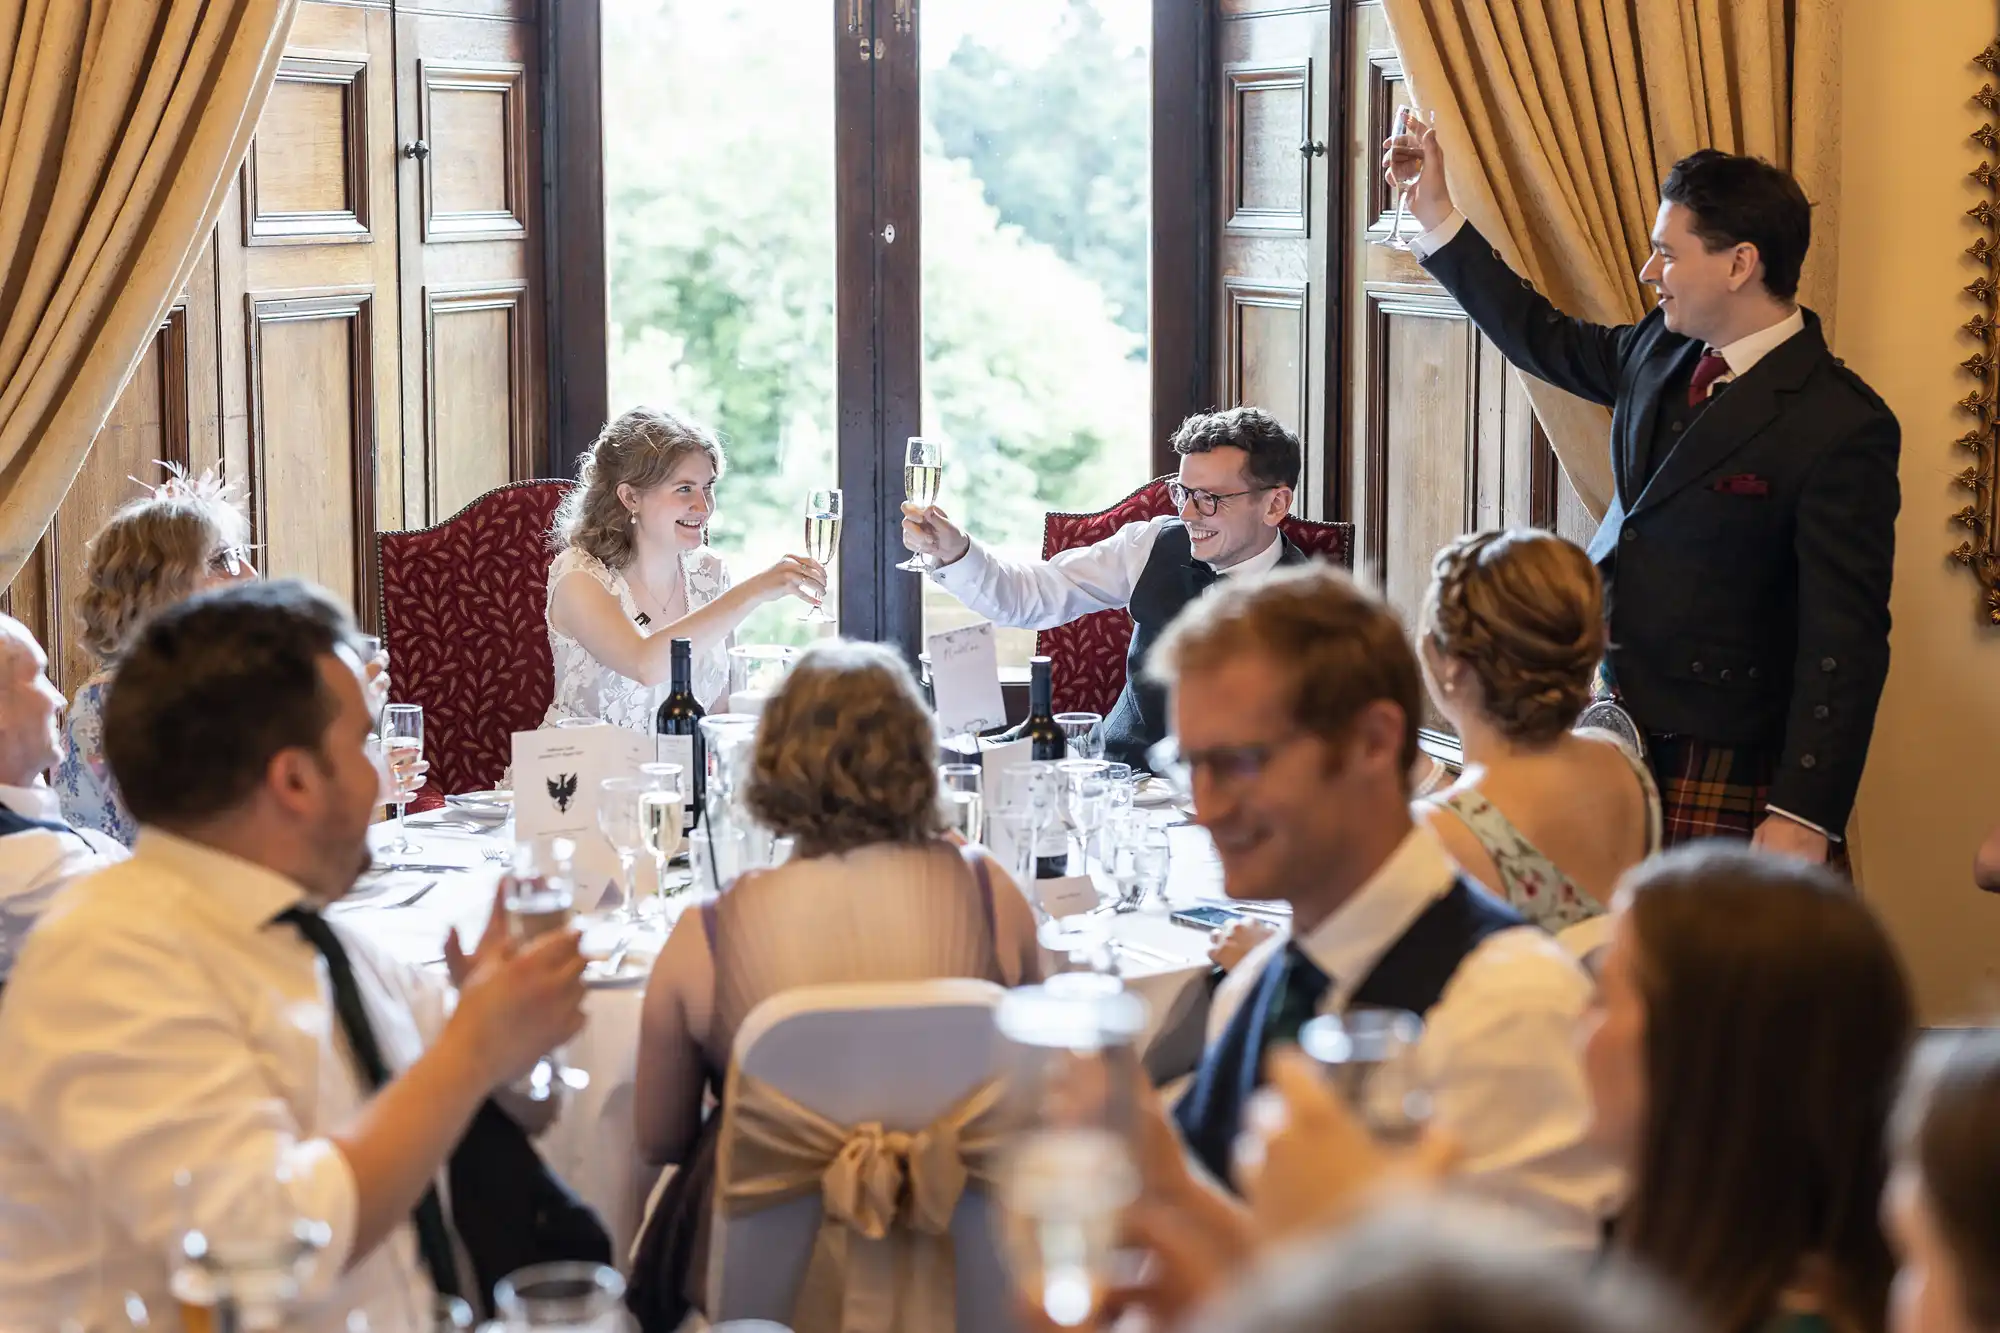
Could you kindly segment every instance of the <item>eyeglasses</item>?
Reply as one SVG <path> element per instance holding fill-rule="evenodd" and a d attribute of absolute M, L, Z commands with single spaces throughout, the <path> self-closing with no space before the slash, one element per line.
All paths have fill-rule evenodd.
<path fill-rule="evenodd" d="M 222 548 L 211 555 L 208 560 L 208 568 L 213 574 L 238 577 L 251 567 L 251 551 L 249 547 L 239 544 L 232 544 Z"/>
<path fill-rule="evenodd" d="M 1237 498 L 1267 492 L 1278 488 L 1271 486 L 1264 486 L 1231 493 L 1218 493 L 1188 488 L 1176 481 L 1168 483 L 1168 497 L 1176 510 L 1184 508 L 1191 502 L 1199 513 L 1206 517 L 1213 517 L 1224 502 Z"/>
<path fill-rule="evenodd" d="M 1194 771 L 1206 768 L 1216 786 L 1235 788 L 1256 782 L 1277 753 L 1311 733 L 1300 732 L 1278 741 L 1208 747 L 1200 750 L 1182 750 L 1178 738 L 1169 736 L 1156 744 L 1147 752 L 1147 765 L 1154 773 L 1166 778 L 1184 799 L 1192 797 Z"/>

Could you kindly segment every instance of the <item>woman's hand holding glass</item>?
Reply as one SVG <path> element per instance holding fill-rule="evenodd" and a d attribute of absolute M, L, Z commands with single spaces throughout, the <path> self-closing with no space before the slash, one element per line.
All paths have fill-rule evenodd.
<path fill-rule="evenodd" d="M 747 581 L 762 602 L 778 601 L 788 596 L 797 596 L 815 606 L 824 600 L 828 585 L 828 572 L 822 564 L 804 555 L 788 554 Z"/>

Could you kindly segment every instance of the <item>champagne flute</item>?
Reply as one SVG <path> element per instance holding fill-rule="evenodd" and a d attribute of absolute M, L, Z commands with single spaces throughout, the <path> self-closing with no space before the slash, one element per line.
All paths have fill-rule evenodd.
<path fill-rule="evenodd" d="M 575 909 L 571 865 L 575 845 L 570 839 L 559 837 L 516 844 L 512 869 L 503 882 L 502 905 L 510 935 L 517 941 L 528 941 L 569 927 Z M 589 1086 L 590 1078 L 586 1072 L 568 1067 L 557 1049 L 538 1062 L 528 1077 L 525 1094 L 532 1101 L 548 1101 L 556 1081 L 576 1090 Z"/>
<path fill-rule="evenodd" d="M 1109 783 L 1105 775 L 1109 765 L 1101 759 L 1070 759 L 1061 761 L 1058 766 L 1064 780 L 1067 809 L 1071 823 L 1077 832 L 1083 873 L 1088 874 L 1093 842 L 1106 817 Z"/>
<path fill-rule="evenodd" d="M 652 784 L 645 778 L 619 777 L 602 780 L 597 815 L 600 830 L 617 853 L 621 869 L 621 883 L 625 897 L 622 915 L 627 924 L 636 925 L 639 921 L 639 887 L 634 876 L 637 854 L 647 845 L 642 831 L 639 798 Z"/>
<path fill-rule="evenodd" d="M 682 784 L 684 773 L 680 765 L 656 763 L 646 765 L 640 789 L 636 793 L 636 815 L 643 846 L 652 856 L 656 872 L 655 891 L 651 907 L 664 912 L 666 864 L 680 849 L 683 825 L 684 790 Z M 658 914 L 649 910 L 648 917 Z"/>
<path fill-rule="evenodd" d="M 907 440 L 904 474 L 906 499 L 909 503 L 927 508 L 934 504 L 942 483 L 943 467 L 943 452 L 940 442 L 913 435 Z M 914 554 L 894 567 L 900 570 L 923 573 L 931 568 L 925 558 Z"/>
<path fill-rule="evenodd" d="M 839 550 L 843 507 L 843 492 L 838 488 L 809 490 L 804 508 L 806 555 L 829 570 Z M 799 619 L 810 623 L 833 623 L 834 618 L 824 610 L 823 600 L 812 605 Z"/>
<path fill-rule="evenodd" d="M 1407 214 L 1408 193 L 1421 177 L 1423 164 L 1420 158 L 1413 163 L 1392 164 L 1392 174 L 1398 186 L 1397 205 L 1391 232 L 1383 244 L 1390 248 L 1406 251 L 1411 250 L 1412 242 L 1404 237 L 1404 225 Z M 1416 109 L 1408 105 L 1399 105 L 1395 114 L 1395 137 L 1399 139 L 1420 131 Z"/>
<path fill-rule="evenodd" d="M 384 710 L 382 722 L 382 747 L 391 777 L 391 797 L 397 811 L 397 837 L 386 849 L 397 855 L 406 856 L 418 851 L 418 846 L 407 835 L 406 810 L 414 793 L 405 789 L 395 776 L 402 767 L 420 761 L 423 747 L 423 713 L 420 705 L 390 703 Z"/>
<path fill-rule="evenodd" d="M 946 810 L 946 827 L 959 834 L 968 843 L 981 843 L 984 837 L 982 782 L 983 768 L 978 764 L 949 763 L 939 766 L 938 773 Z"/>

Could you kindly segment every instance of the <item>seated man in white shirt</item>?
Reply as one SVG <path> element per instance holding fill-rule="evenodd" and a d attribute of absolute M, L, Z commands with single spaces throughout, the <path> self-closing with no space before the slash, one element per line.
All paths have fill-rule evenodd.
<path fill-rule="evenodd" d="M 451 948 L 458 989 L 393 964 L 321 917 L 371 860 L 365 836 L 380 790 L 358 638 L 345 612 L 323 592 L 292 580 L 231 586 L 161 612 L 125 657 L 105 715 L 107 760 L 141 831 L 132 858 L 72 883 L 23 948 L 0 1011 L 0 1329 L 50 1328 L 64 1315 L 103 1328 L 129 1291 L 174 1329 L 168 1254 L 190 1223 L 213 1235 L 283 1236 L 301 1219 L 323 1225 L 327 1242 L 287 1329 L 336 1333 L 360 1310 L 373 1329 L 428 1329 L 434 1290 L 474 1293 L 438 1187 L 441 1169 L 485 1100 L 581 1027 L 583 962 L 572 930 L 517 946 L 492 928 L 470 959 Z"/>
<path fill-rule="evenodd" d="M 60 759 L 63 697 L 48 679 L 46 657 L 30 632 L 19 621 L 0 613 L 0 985 L 4 985 L 23 940 L 59 889 L 76 876 L 127 857 L 123 844 L 95 830 L 76 830 L 63 819 L 57 796 L 42 775 Z"/>
<path fill-rule="evenodd" d="M 1192 1155 L 1225 1182 L 1246 1103 L 1264 1080 L 1264 1056 L 1315 1015 L 1371 1007 L 1417 1012 L 1426 1025 L 1414 1058 L 1430 1079 L 1435 1126 L 1463 1148 L 1463 1183 L 1554 1244 L 1592 1249 L 1619 1178 L 1608 1157 L 1584 1141 L 1591 1109 L 1579 1061 L 1575 1029 L 1592 996 L 1590 980 L 1554 940 L 1463 876 L 1432 832 L 1412 822 L 1408 804 L 1422 696 L 1418 664 L 1393 611 L 1338 570 L 1315 566 L 1215 588 L 1167 632 L 1155 652 L 1155 671 L 1168 686 L 1175 737 L 1160 747 L 1160 767 L 1192 785 L 1196 821 L 1211 832 L 1232 898 L 1290 902 L 1291 928 L 1257 946 L 1224 980 L 1211 1010 L 1208 1048 L 1174 1115 Z"/>
<path fill-rule="evenodd" d="M 1105 758 L 1143 768 L 1148 749 L 1166 733 L 1165 694 L 1142 673 L 1153 644 L 1181 609 L 1221 575 L 1257 574 L 1307 558 L 1279 530 L 1292 504 L 1301 466 L 1301 444 L 1276 419 L 1258 408 L 1242 407 L 1189 417 L 1170 442 L 1181 463 L 1170 493 L 1178 515 L 1129 524 L 1100 543 L 1059 553 L 1049 562 L 1012 560 L 977 543 L 936 507 L 903 506 L 905 547 L 934 560 L 933 578 L 976 613 L 1002 626 L 1045 630 L 1104 610 L 1127 609 L 1133 621 L 1125 688 L 1101 729 Z"/>

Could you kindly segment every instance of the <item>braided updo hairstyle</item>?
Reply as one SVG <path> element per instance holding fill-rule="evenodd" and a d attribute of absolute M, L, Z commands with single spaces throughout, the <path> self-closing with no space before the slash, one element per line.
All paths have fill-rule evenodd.
<path fill-rule="evenodd" d="M 1595 568 L 1581 547 L 1549 532 L 1528 528 L 1467 534 L 1446 545 L 1434 559 L 1423 611 L 1425 632 L 1440 653 L 1471 668 L 1479 684 L 1483 714 L 1509 739 L 1526 744 L 1547 744 L 1569 729 L 1590 698 L 1593 676 L 1606 647 L 1602 585 Z"/>

